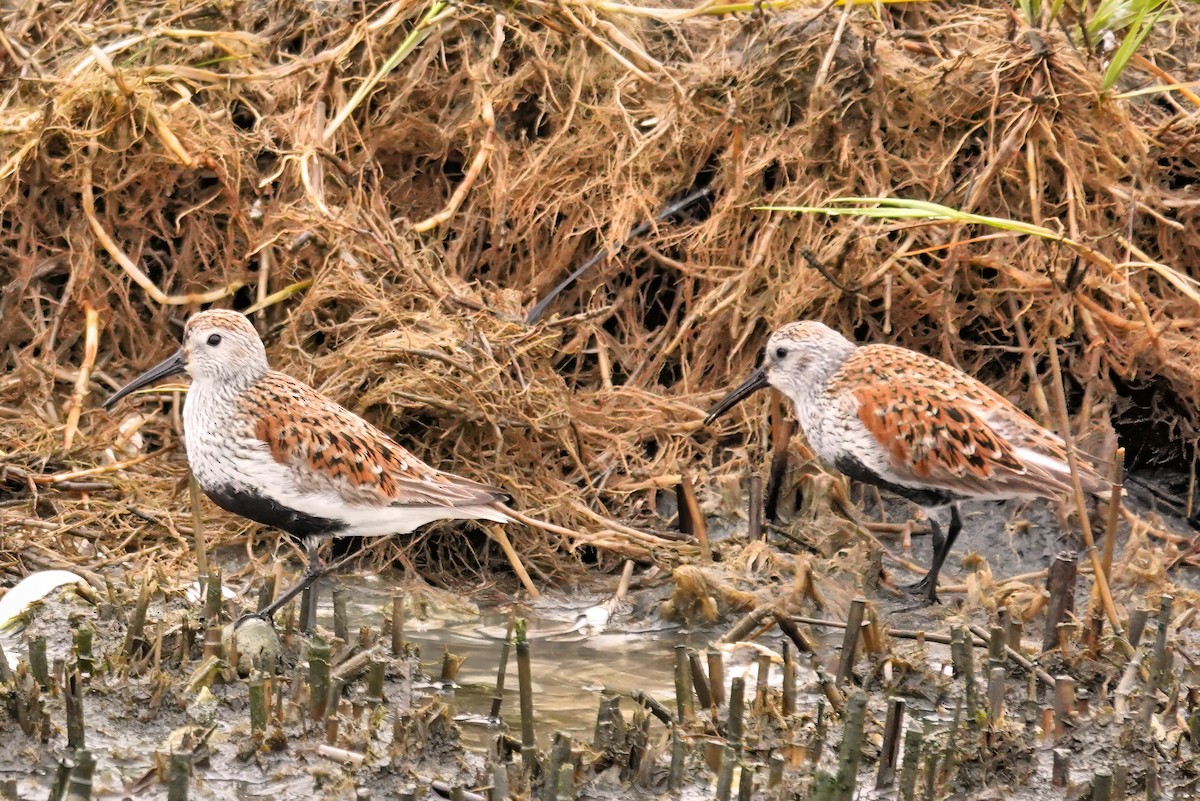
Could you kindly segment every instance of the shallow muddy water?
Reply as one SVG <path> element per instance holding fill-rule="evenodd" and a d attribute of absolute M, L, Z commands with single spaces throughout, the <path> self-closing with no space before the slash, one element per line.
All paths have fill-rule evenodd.
<path fill-rule="evenodd" d="M 609 594 L 575 593 L 569 596 L 554 593 L 516 611 L 526 621 L 530 648 L 536 730 L 539 747 L 548 747 L 553 732 L 561 731 L 588 742 L 592 736 L 601 690 L 629 693 L 639 689 L 669 706 L 674 696 L 673 672 L 675 644 L 703 647 L 719 632 L 691 630 L 653 618 L 639 620 L 632 610 L 614 615 L 605 631 L 594 633 L 584 628 L 584 612 L 609 600 Z M 425 608 L 425 617 L 414 617 L 411 609 L 405 623 L 405 639 L 419 648 L 424 673 L 436 680 L 427 686 L 416 685 L 415 691 L 436 694 L 455 709 L 465 745 L 484 749 L 495 734 L 494 722 L 489 719 L 503 643 L 512 605 L 484 605 L 476 612 L 465 602 L 448 606 L 439 605 L 440 596 L 427 600 L 418 589 L 416 606 Z M 347 591 L 347 609 L 352 630 L 364 625 L 379 628 L 394 592 L 405 587 L 400 573 L 388 571 L 370 576 L 345 575 L 322 581 L 318 624 L 333 628 L 332 581 Z M 500 715 L 519 735 L 516 654 L 511 648 Z M 464 658 L 453 686 L 443 687 L 437 680 L 445 651 Z"/>

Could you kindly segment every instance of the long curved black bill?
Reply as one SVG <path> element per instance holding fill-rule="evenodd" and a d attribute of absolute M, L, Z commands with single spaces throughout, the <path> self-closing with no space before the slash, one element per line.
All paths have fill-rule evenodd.
<path fill-rule="evenodd" d="M 120 389 L 105 401 L 103 405 L 106 410 L 110 410 L 118 401 L 131 393 L 160 379 L 181 373 L 185 371 L 183 352 L 181 348 L 171 356 L 151 368 Z"/>
<path fill-rule="evenodd" d="M 759 390 L 769 386 L 765 368 L 760 367 L 755 370 L 745 381 L 714 406 L 705 418 L 705 425 L 710 424 L 743 400 Z"/>

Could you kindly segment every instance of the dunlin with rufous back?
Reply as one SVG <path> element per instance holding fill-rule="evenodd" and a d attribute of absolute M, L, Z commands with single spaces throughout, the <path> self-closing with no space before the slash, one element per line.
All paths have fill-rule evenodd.
<path fill-rule="evenodd" d="M 436 520 L 470 519 L 509 522 L 505 491 L 432 468 L 401 447 L 376 427 L 296 379 L 270 369 L 262 340 L 244 314 L 210 309 L 192 316 L 187 322 L 181 349 L 128 384 L 104 402 L 106 410 L 135 390 L 167 376 L 186 372 L 192 377 L 183 410 L 185 448 L 191 470 L 204 493 L 223 509 L 285 532 L 305 543 L 309 565 L 301 581 L 256 614 L 267 619 L 323 572 L 317 546 L 327 537 L 401 535 Z M 519 572 L 524 572 L 502 532 L 494 533 Z"/>
<path fill-rule="evenodd" d="M 908 588 L 922 595 L 924 603 L 935 603 L 938 574 L 961 529 L 960 501 L 1043 497 L 1063 498 L 1073 491 L 1065 443 L 995 391 L 960 370 L 918 352 L 882 343 L 860 346 L 820 322 L 804 321 L 783 326 L 768 338 L 763 365 L 712 409 L 706 420 L 710 423 L 757 390 L 770 386 L 784 393 L 793 403 L 798 421 L 817 459 L 850 478 L 880 487 L 929 509 L 934 544 L 932 564 L 925 578 Z M 1076 460 L 1083 490 L 1101 496 L 1111 488 L 1086 458 Z M 949 510 L 949 527 L 943 536 L 938 518 Z"/>

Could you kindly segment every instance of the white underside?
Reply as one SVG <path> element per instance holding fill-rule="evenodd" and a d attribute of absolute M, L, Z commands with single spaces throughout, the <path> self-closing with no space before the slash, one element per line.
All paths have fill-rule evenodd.
<path fill-rule="evenodd" d="M 201 486 L 207 488 L 232 487 L 268 497 L 282 505 L 308 515 L 345 522 L 344 535 L 379 536 L 407 533 L 433 521 L 451 519 L 480 519 L 503 523 L 511 519 L 498 509 L 488 506 L 373 506 L 351 503 L 336 492 L 307 493 L 298 487 L 291 469 L 275 461 L 265 444 L 256 439 L 232 436 L 227 432 L 219 432 L 188 419 L 186 414 L 189 407 L 185 405 L 185 444 L 191 468 Z"/>
<path fill-rule="evenodd" d="M 270 493 L 273 498 L 282 504 L 314 516 L 345 521 L 347 528 L 345 535 L 370 536 L 383 536 L 410 532 L 424 525 L 438 520 L 457 519 L 489 520 L 500 523 L 510 522 L 510 518 L 497 509 L 484 506 L 445 507 L 423 506 L 405 506 L 371 507 L 348 504 L 338 496 L 329 494 L 294 494 L 286 495 Z"/>

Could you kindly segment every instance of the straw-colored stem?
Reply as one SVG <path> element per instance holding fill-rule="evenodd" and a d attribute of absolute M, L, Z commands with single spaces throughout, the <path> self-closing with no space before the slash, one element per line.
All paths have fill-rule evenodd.
<path fill-rule="evenodd" d="M 89 391 L 91 373 L 95 363 L 98 347 L 99 316 L 97 310 L 88 302 L 83 303 L 85 315 L 85 327 L 84 352 L 69 405 L 66 424 L 63 437 L 63 449 L 70 449 L 76 434 L 84 400 Z"/>
<path fill-rule="evenodd" d="M 502 526 L 494 524 L 487 529 L 492 538 L 500 547 L 508 559 L 514 571 L 529 595 L 533 599 L 541 598 L 541 593 L 534 584 L 515 549 L 509 540 Z"/>
<path fill-rule="evenodd" d="M 1055 338 L 1048 338 L 1047 347 L 1055 389 L 1055 400 L 1060 432 L 1063 439 L 1071 473 L 1072 486 L 1079 517 L 1081 531 L 1094 573 L 1094 580 L 1116 641 L 1128 658 L 1134 656 L 1134 649 L 1124 638 L 1122 625 L 1114 604 L 1100 555 L 1096 548 L 1079 473 L 1078 459 L 1074 447 L 1074 439 L 1069 422 L 1064 387 Z"/>
<path fill-rule="evenodd" d="M 444 0 L 435 0 L 394 52 L 378 70 L 366 79 L 342 109 L 329 124 L 322 134 L 321 141 L 326 144 L 346 120 L 367 97 L 383 78 L 387 77 L 433 30 L 434 26 L 445 18 L 442 12 L 447 9 L 448 3 Z"/>

